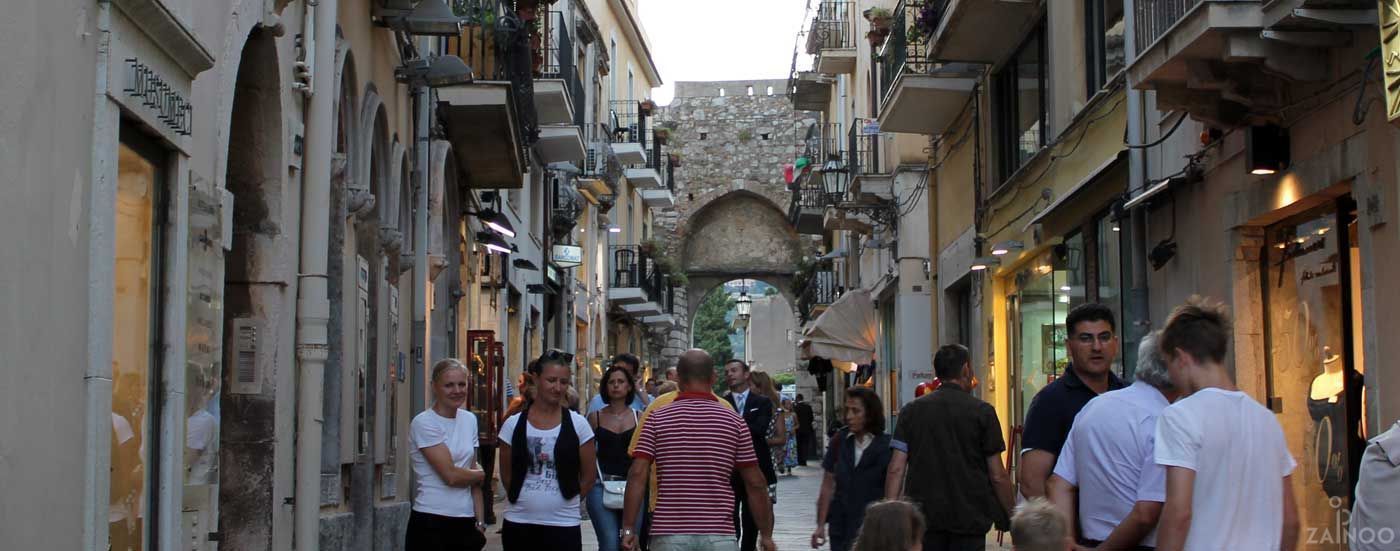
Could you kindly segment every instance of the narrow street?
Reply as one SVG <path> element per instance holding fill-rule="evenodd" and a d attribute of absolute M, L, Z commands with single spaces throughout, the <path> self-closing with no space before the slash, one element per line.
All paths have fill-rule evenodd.
<path fill-rule="evenodd" d="M 780 550 L 797 550 L 810 549 L 809 539 L 815 524 L 815 504 L 820 488 L 822 472 L 815 462 L 808 467 L 799 467 L 794 470 L 794 476 L 779 477 L 779 501 L 775 509 L 775 542 Z M 599 549 L 591 524 L 585 519 L 583 527 L 584 551 L 594 551 Z M 485 551 L 499 551 L 503 549 L 500 538 L 499 525 L 488 528 L 488 542 Z M 497 512 L 501 510 L 502 505 L 498 503 Z"/>

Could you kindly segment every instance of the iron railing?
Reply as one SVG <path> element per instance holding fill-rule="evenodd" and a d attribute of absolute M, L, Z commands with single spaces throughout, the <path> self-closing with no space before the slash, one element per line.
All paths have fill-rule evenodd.
<path fill-rule="evenodd" d="M 1135 44 L 1137 53 L 1143 52 L 1195 8 L 1202 3 L 1202 0 L 1139 0 L 1135 3 L 1134 14 L 1136 30 Z"/>
<path fill-rule="evenodd" d="M 845 49 L 854 47 L 856 22 L 859 17 L 855 10 L 855 3 L 851 1 L 825 1 L 820 3 L 810 26 L 806 45 L 808 54 L 817 55 L 827 49 Z"/>
<path fill-rule="evenodd" d="M 901 75 L 907 72 L 913 74 L 927 74 L 933 66 L 928 54 L 928 43 L 919 36 L 909 36 L 910 25 L 925 6 L 925 0 L 901 0 L 892 13 L 893 19 L 889 37 L 879 55 L 880 61 L 880 98 L 886 99 L 890 90 Z"/>
<path fill-rule="evenodd" d="M 577 226 L 578 219 L 584 213 L 584 201 L 574 186 L 572 178 L 561 178 L 555 180 L 551 222 L 552 233 L 557 240 L 566 236 Z"/>
<path fill-rule="evenodd" d="M 616 143 L 639 143 L 646 149 L 650 135 L 648 125 L 649 113 L 643 112 L 643 103 L 638 101 L 619 100 L 610 102 L 610 124 L 612 141 Z"/>
<path fill-rule="evenodd" d="M 539 36 L 541 48 L 534 53 L 540 64 L 536 75 L 541 79 L 562 80 L 571 103 L 574 107 L 574 125 L 582 127 L 585 119 L 585 91 L 574 53 L 574 45 L 567 19 L 563 13 L 558 11 L 550 11 L 542 20 Z"/>
<path fill-rule="evenodd" d="M 847 166 L 853 175 L 882 174 L 883 168 L 880 162 L 878 122 L 873 119 L 855 118 L 851 124 L 848 136 L 847 155 Z M 874 128 L 867 128 L 873 124 Z"/>
<path fill-rule="evenodd" d="M 510 0 L 454 0 L 452 5 L 455 14 L 466 20 L 462 35 L 448 38 L 444 50 L 459 57 L 473 69 L 477 79 L 485 81 L 505 81 L 511 84 L 510 101 L 518 120 L 523 141 L 524 156 L 528 157 L 528 149 L 538 140 L 539 128 L 534 102 L 534 62 L 531 50 L 530 22 L 522 20 L 517 14 Z"/>
<path fill-rule="evenodd" d="M 615 245 L 609 247 L 612 255 L 612 288 L 639 288 L 653 300 L 661 300 L 663 292 L 666 288 L 667 278 L 660 273 L 653 258 L 639 245 Z"/>
<path fill-rule="evenodd" d="M 802 324 L 810 320 L 816 307 L 823 306 L 828 306 L 836 301 L 842 293 L 842 289 L 838 284 L 836 272 L 828 269 L 819 269 L 811 273 L 811 277 L 807 282 L 798 299 L 798 309 Z"/>
<path fill-rule="evenodd" d="M 831 157 L 842 158 L 845 154 L 847 142 L 841 123 L 829 123 L 825 124 L 813 124 L 808 128 L 804 150 L 804 156 L 808 157 L 811 161 L 819 166 Z"/>

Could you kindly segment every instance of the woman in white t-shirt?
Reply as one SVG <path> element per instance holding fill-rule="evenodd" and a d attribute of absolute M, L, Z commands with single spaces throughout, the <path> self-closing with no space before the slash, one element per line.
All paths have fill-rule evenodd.
<path fill-rule="evenodd" d="M 405 551 L 479 551 L 485 546 L 481 485 L 485 475 L 476 462 L 479 434 L 476 416 L 462 408 L 468 392 L 466 367 L 457 359 L 442 359 L 434 365 L 431 376 L 434 401 L 432 407 L 416 416 L 411 423 L 411 462 L 418 482 L 406 534 Z"/>
<path fill-rule="evenodd" d="M 500 430 L 501 480 L 506 489 L 510 504 L 504 515 L 502 541 L 505 551 L 578 551 L 582 548 L 580 496 L 588 493 L 596 481 L 595 452 L 591 426 L 585 417 L 564 407 L 566 392 L 570 382 L 572 355 L 556 350 L 551 350 L 527 367 L 534 384 L 534 395 L 521 412 L 507 418 Z"/>

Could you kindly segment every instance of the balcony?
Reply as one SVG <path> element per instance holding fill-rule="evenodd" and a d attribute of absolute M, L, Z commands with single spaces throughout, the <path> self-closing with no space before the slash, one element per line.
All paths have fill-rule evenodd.
<path fill-rule="evenodd" d="M 1351 46 L 1354 32 L 1362 32 L 1365 40 L 1374 40 L 1377 2 L 1358 0 L 1276 0 L 1267 2 L 1255 0 L 1138 0 L 1135 10 L 1135 44 L 1140 54 L 1128 68 L 1128 79 L 1136 88 L 1156 90 L 1158 108 L 1163 111 L 1185 111 L 1198 120 L 1221 126 L 1235 126 L 1265 120 L 1292 101 L 1287 87 L 1299 82 L 1319 82 L 1329 78 L 1330 50 Z"/>
<path fill-rule="evenodd" d="M 858 200 L 867 195 L 873 195 L 872 199 L 892 199 L 893 176 L 885 169 L 881 162 L 880 151 L 880 129 L 876 120 L 856 118 L 851 124 L 848 139 L 846 166 L 851 172 L 850 196 Z"/>
<path fill-rule="evenodd" d="M 823 221 L 823 214 L 828 207 L 839 203 L 840 197 L 828 194 L 823 186 L 823 179 L 820 172 L 815 170 L 802 177 L 792 196 L 788 213 L 789 223 L 796 229 L 799 234 L 812 235 L 820 235 L 824 234 Z"/>
<path fill-rule="evenodd" d="M 910 24 L 925 7 L 921 0 L 907 0 L 897 5 L 889 38 L 880 54 L 881 98 L 879 124 L 880 131 L 931 135 L 940 134 L 965 109 L 981 76 L 981 70 L 976 66 L 965 63 L 936 63 L 929 53 L 929 44 L 917 36 L 909 36 Z"/>
<path fill-rule="evenodd" d="M 582 101 L 582 87 L 572 54 L 574 50 L 569 28 L 562 12 L 550 11 L 542 20 L 539 33 L 532 35 L 532 52 L 535 65 L 535 104 L 540 124 L 576 125 L 575 109 Z M 535 42 L 539 48 L 533 48 Z"/>
<path fill-rule="evenodd" d="M 962 62 L 982 64 L 1000 63 L 1018 46 L 1020 40 L 1038 20 L 1040 2 L 1022 0 L 920 0 L 918 8 L 922 13 L 923 21 L 938 21 L 937 26 L 927 42 L 930 60 L 942 62 Z M 896 24 L 893 30 L 909 27 Z M 913 0 L 905 4 L 915 4 Z"/>
<path fill-rule="evenodd" d="M 556 241 L 566 238 L 577 225 L 579 217 L 583 215 L 585 201 L 575 185 L 568 179 L 560 178 L 555 180 L 550 226 L 553 236 Z"/>
<path fill-rule="evenodd" d="M 650 112 L 644 111 L 642 102 L 632 101 L 612 101 L 610 107 L 610 113 L 608 125 L 609 132 L 608 139 L 612 144 L 612 151 L 622 165 L 635 165 L 647 163 L 646 139 Z"/>
<path fill-rule="evenodd" d="M 829 108 L 832 85 L 835 79 L 812 72 L 794 72 L 789 79 L 789 95 L 797 111 L 805 111 L 826 112 Z"/>
<path fill-rule="evenodd" d="M 807 53 L 816 56 L 815 65 L 816 72 L 828 75 L 850 74 L 854 72 L 856 67 L 856 55 L 855 30 L 858 17 L 855 11 L 855 3 L 850 1 L 825 1 L 820 4 L 808 30 L 806 47 Z"/>
<path fill-rule="evenodd" d="M 608 296 L 609 301 L 628 314 L 640 319 L 665 313 L 662 304 L 664 302 L 663 291 L 667 282 L 657 269 L 655 261 L 638 245 L 610 246 L 612 266 Z"/>
<path fill-rule="evenodd" d="M 523 186 L 529 149 L 539 140 L 540 132 L 534 96 L 533 65 L 529 34 L 508 0 L 459 0 L 453 3 L 454 12 L 468 21 L 461 35 L 447 39 L 445 52 L 459 57 L 474 69 L 477 81 L 469 84 L 438 88 L 439 112 L 445 123 L 447 137 L 456 151 L 473 153 L 458 156 L 464 172 L 470 174 L 465 187 L 476 189 L 517 189 Z"/>
<path fill-rule="evenodd" d="M 819 269 L 810 273 L 810 277 L 803 288 L 798 298 L 799 326 L 821 315 L 841 294 L 841 289 L 837 284 L 837 274 L 829 269 Z"/>
<path fill-rule="evenodd" d="M 674 284 L 667 278 L 660 289 L 661 295 L 659 302 L 662 312 L 661 314 L 649 316 L 642 318 L 642 323 L 652 327 L 672 327 L 676 326 L 674 295 Z"/>
<path fill-rule="evenodd" d="M 809 125 L 806 135 L 803 155 L 818 167 L 830 159 L 844 159 L 848 140 L 847 136 L 843 131 L 843 125 L 839 123 L 827 123 Z"/>

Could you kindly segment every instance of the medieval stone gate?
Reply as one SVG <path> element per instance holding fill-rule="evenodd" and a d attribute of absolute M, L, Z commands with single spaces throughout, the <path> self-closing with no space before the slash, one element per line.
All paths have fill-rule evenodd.
<path fill-rule="evenodd" d="M 670 151 L 680 155 L 681 166 L 676 169 L 675 207 L 656 215 L 656 235 L 669 236 L 668 251 L 678 259 L 690 282 L 677 292 L 676 302 L 687 307 L 677 314 L 678 323 L 666 338 L 665 360 L 668 366 L 690 345 L 690 320 L 707 294 L 730 279 L 756 279 L 775 286 L 794 309 L 798 301 L 790 282 L 800 258 L 813 252 L 820 237 L 799 235 L 787 219 L 791 194 L 787 189 L 782 167 L 802 153 L 806 129 L 819 121 L 814 113 L 793 111 L 785 80 L 755 80 L 751 81 L 677 82 L 674 102 L 658 110 L 656 127 L 669 130 Z"/>

